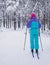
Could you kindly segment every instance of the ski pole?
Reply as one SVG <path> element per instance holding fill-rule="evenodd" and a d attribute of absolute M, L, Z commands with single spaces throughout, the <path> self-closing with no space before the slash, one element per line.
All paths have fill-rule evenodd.
<path fill-rule="evenodd" d="M 26 43 L 27 31 L 27 27 L 26 29 L 25 37 L 24 44 L 24 51 L 25 49 Z"/>
<path fill-rule="evenodd" d="M 43 48 L 41 39 L 41 35 L 38 37 L 40 37 L 40 41 L 42 52 L 43 50 Z"/>

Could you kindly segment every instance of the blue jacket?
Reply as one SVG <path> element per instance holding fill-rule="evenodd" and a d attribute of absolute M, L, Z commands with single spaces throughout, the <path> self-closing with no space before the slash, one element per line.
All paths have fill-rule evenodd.
<path fill-rule="evenodd" d="M 26 28 L 30 28 L 31 27 L 31 23 L 34 22 L 38 22 L 38 28 L 42 27 L 41 26 L 41 25 L 35 16 L 33 19 L 31 19 L 28 21 L 26 26 L 28 27 Z M 34 26 L 36 26 L 35 24 Z"/>

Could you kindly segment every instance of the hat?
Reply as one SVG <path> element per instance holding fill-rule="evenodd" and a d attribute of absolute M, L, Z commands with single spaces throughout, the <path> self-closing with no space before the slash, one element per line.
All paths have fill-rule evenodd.
<path fill-rule="evenodd" d="M 31 13 L 29 17 L 32 18 L 36 17 L 37 16 L 33 13 Z"/>

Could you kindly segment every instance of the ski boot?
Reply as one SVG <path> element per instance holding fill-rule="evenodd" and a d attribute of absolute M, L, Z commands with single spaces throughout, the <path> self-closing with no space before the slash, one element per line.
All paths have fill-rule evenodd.
<path fill-rule="evenodd" d="M 34 57 L 34 52 L 32 48 L 31 52 L 33 57 Z"/>
<path fill-rule="evenodd" d="M 37 58 L 39 59 L 38 49 L 36 49 Z"/>

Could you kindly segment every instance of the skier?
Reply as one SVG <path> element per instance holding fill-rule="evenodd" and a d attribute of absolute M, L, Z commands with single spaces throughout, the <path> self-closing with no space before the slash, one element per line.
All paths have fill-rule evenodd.
<path fill-rule="evenodd" d="M 30 20 L 28 21 L 26 26 L 28 26 L 26 27 L 31 29 L 29 29 L 30 31 L 30 44 L 31 52 L 34 58 L 34 49 L 35 49 L 38 59 L 39 57 L 38 53 L 39 45 L 38 39 L 39 33 L 39 29 L 41 26 L 41 25 L 36 16 L 34 13 L 31 13 L 29 17 L 30 17 Z"/>

